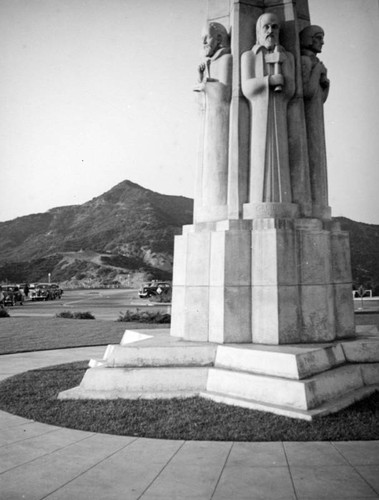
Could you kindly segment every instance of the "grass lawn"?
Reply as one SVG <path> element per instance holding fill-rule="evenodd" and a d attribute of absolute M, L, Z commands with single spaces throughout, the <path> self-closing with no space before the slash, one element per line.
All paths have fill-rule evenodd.
<path fill-rule="evenodd" d="M 20 352 L 91 346 L 119 343 L 125 330 L 130 329 L 153 328 L 164 328 L 170 326 L 159 324 L 131 323 L 107 321 L 86 320 L 55 318 L 12 317 L 0 319 L 0 354 L 10 354 Z"/>
<path fill-rule="evenodd" d="M 30 371 L 5 380 L 0 383 L 0 409 L 33 420 L 55 425 L 89 431 L 123 435 L 171 439 L 197 440 L 248 441 L 325 441 L 372 440 L 379 439 L 378 415 L 379 411 L 379 393 L 336 414 L 310 422 L 303 421 L 216 403 L 198 398 L 163 400 L 95 400 L 59 401 L 56 396 L 59 392 L 78 385 L 83 377 L 87 362 L 81 362 Z"/>

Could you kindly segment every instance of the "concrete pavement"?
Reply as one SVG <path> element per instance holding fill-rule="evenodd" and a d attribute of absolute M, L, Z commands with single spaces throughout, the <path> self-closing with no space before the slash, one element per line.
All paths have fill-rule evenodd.
<path fill-rule="evenodd" d="M 379 499 L 379 441 L 361 442 L 284 442 L 262 443 L 175 441 L 106 435 L 60 428 L 24 419 L 0 411 L 0 500 L 7 500 L 69 500 L 105 500 L 118 499 L 135 500 L 181 499 L 202 500 L 234 500 L 273 499 L 290 500 L 351 499 L 358 500 Z M 6 355 L 0 356 L 0 379 L 20 372 L 39 367 L 85 359 L 102 357 L 105 347 L 91 347 Z"/>

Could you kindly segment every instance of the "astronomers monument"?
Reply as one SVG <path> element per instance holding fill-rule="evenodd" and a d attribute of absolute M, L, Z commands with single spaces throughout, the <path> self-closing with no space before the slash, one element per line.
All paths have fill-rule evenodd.
<path fill-rule="evenodd" d="M 108 347 L 103 360 L 92 363 L 79 387 L 61 393 L 60 398 L 146 398 L 200 395 L 218 401 L 306 419 L 336 411 L 373 392 L 379 383 L 379 342 L 374 338 L 356 338 L 348 235 L 332 219 L 329 205 L 323 108 L 328 97 L 330 84 L 327 70 L 319 58 L 324 42 L 323 28 L 311 23 L 307 0 L 208 0 L 208 18 L 203 35 L 204 59 L 194 71 L 194 91 L 199 95 L 200 133 L 193 225 L 185 226 L 175 242 L 171 334 L 152 337 L 127 331 L 120 345 Z"/>
<path fill-rule="evenodd" d="M 200 149 L 195 201 L 194 225 L 185 227 L 175 246 L 174 291 L 172 333 L 186 339 L 225 343 L 230 342 L 273 344 L 329 341 L 354 335 L 354 324 L 348 235 L 332 220 L 328 199 L 323 107 L 329 87 L 326 69 L 317 56 L 323 45 L 323 30 L 317 26 L 310 26 L 307 1 L 244 1 L 238 2 L 209 2 L 209 27 L 203 38 L 209 62 L 198 86 L 203 134 Z M 231 39 L 220 34 L 224 25 L 232 34 Z"/>

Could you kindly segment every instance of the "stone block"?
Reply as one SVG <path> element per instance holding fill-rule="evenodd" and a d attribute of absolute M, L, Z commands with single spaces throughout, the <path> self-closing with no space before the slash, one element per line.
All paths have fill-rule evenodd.
<path fill-rule="evenodd" d="M 335 345 L 330 345 L 319 347 L 305 347 L 301 349 L 303 353 L 297 355 L 297 359 L 299 378 L 302 379 L 336 367 L 345 364 L 346 361 L 342 347 L 339 343 Z"/>
<path fill-rule="evenodd" d="M 251 231 L 231 231 L 217 231 L 212 233 L 211 238 L 210 275 L 209 282 L 211 286 L 245 286 L 249 285 L 251 281 Z"/>
<path fill-rule="evenodd" d="M 184 333 L 183 338 L 188 340 L 209 342 L 209 286 L 187 286 L 185 289 L 185 302 L 184 309 L 180 312 L 184 317 Z"/>
<path fill-rule="evenodd" d="M 339 338 L 355 337 L 355 328 L 354 305 L 351 291 L 352 287 L 350 282 L 344 284 L 337 284 L 333 285 L 334 293 L 334 307 L 335 325 L 336 337 Z"/>
<path fill-rule="evenodd" d="M 200 233 L 194 233 L 188 234 L 187 254 L 186 265 L 186 286 L 208 286 L 209 282 L 209 269 L 211 233 L 209 232 L 204 232 Z"/>
<path fill-rule="evenodd" d="M 298 283 L 296 255 L 296 244 L 295 233 L 291 227 L 278 227 L 278 221 L 273 221 L 270 219 L 264 219 L 264 228 L 258 229 L 256 223 L 252 232 L 252 285 L 294 285 Z M 273 228 L 271 228 L 270 222 L 273 222 Z"/>
<path fill-rule="evenodd" d="M 278 294 L 275 286 L 254 286 L 252 289 L 252 339 L 253 343 L 262 344 L 279 344 L 279 321 L 278 312 L 279 308 L 278 303 Z"/>
<path fill-rule="evenodd" d="M 187 244 L 188 238 L 186 234 L 182 236 L 175 236 L 174 243 L 174 250 L 173 273 L 173 286 L 181 286 L 185 285 L 186 281 L 186 271 L 187 249 Z"/>
<path fill-rule="evenodd" d="M 315 408 L 328 401 L 339 398 L 352 391 L 362 388 L 364 383 L 359 365 L 351 366 L 343 366 L 323 373 L 315 376 L 307 380 L 307 408 L 310 409 Z"/>
<path fill-rule="evenodd" d="M 340 232 L 335 231 L 331 233 L 331 241 L 332 263 L 332 279 L 334 283 L 351 283 L 352 280 L 351 267 L 350 251 L 349 236 L 347 232 L 339 231 Z"/>
<path fill-rule="evenodd" d="M 172 296 L 171 319 L 170 334 L 175 337 L 183 337 L 185 334 L 185 322 L 186 300 L 186 288 L 183 286 L 173 286 Z"/>
<path fill-rule="evenodd" d="M 366 364 L 360 365 L 363 379 L 365 385 L 368 386 L 377 385 L 377 389 L 379 390 L 379 363 L 373 363 L 369 364 Z"/>
<path fill-rule="evenodd" d="M 371 338 L 369 339 L 361 339 L 353 341 L 342 342 L 341 344 L 347 361 L 353 363 L 379 363 L 379 338 Z"/>
<path fill-rule="evenodd" d="M 298 286 L 254 286 L 252 289 L 252 317 L 253 343 L 278 345 L 279 344 L 300 342 L 299 316 L 300 312 L 299 305 Z"/>
<path fill-rule="evenodd" d="M 260 345 L 245 346 L 231 346 L 218 346 L 216 352 L 215 367 L 259 374 L 265 374 L 269 376 L 288 378 L 296 380 L 303 379 L 336 367 L 345 363 L 345 359 L 341 345 L 322 347 L 275 346 Z"/>
<path fill-rule="evenodd" d="M 208 368 L 174 367 L 124 369 L 120 368 L 97 367 L 87 370 L 79 387 L 59 393 L 59 399 L 114 399 L 118 398 L 137 399 L 143 397 L 143 399 L 173 397 L 189 397 L 197 394 L 206 387 Z"/>
<path fill-rule="evenodd" d="M 327 231 L 316 231 L 298 230 L 297 234 L 299 253 L 300 284 L 325 284 L 331 282 L 331 262 L 330 233 Z"/>
<path fill-rule="evenodd" d="M 307 409 L 307 400 L 303 382 L 280 378 L 268 377 L 261 375 L 230 371 L 214 368 L 209 369 L 206 391 L 215 392 L 262 402 L 284 405 L 303 409 Z"/>
<path fill-rule="evenodd" d="M 247 203 L 243 205 L 243 219 L 270 218 L 275 218 L 279 219 L 288 218 L 295 219 L 299 214 L 299 208 L 297 204 L 291 203 L 282 203 L 267 202 L 263 203 Z"/>
<path fill-rule="evenodd" d="M 209 294 L 209 341 L 220 343 L 243 343 L 252 341 L 251 326 L 251 289 L 247 286 L 241 286 L 237 287 L 210 287 Z"/>
<path fill-rule="evenodd" d="M 333 306 L 334 300 L 334 291 L 332 285 L 318 285 L 310 286 L 304 285 L 300 287 L 301 315 L 302 327 L 301 338 L 301 342 L 326 342 L 334 340 L 336 336 L 335 331 L 334 310 Z"/>
<path fill-rule="evenodd" d="M 301 305 L 299 299 L 299 286 L 280 286 L 278 289 L 279 315 L 279 344 L 284 344 L 297 343 L 301 342 Z"/>
<path fill-rule="evenodd" d="M 221 205 L 217 206 L 206 206 L 198 207 L 196 217 L 196 222 L 208 222 L 221 221 L 226 219 L 228 211 L 227 205 Z"/>
<path fill-rule="evenodd" d="M 185 366 L 206 366 L 213 365 L 216 351 L 216 347 L 214 344 L 204 343 L 201 345 L 179 345 L 166 345 L 158 346 L 154 345 L 150 346 L 145 345 L 129 346 L 114 345 L 108 347 L 106 355 L 106 367 L 140 367 Z"/>

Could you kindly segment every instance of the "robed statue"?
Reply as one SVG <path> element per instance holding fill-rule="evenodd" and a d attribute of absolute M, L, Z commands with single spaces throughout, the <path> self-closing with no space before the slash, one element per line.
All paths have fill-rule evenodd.
<path fill-rule="evenodd" d="M 280 27 L 278 17 L 272 13 L 265 13 L 258 18 L 256 28 L 256 43 L 251 50 L 242 54 L 241 65 L 241 77 L 242 93 L 250 103 L 250 162 L 249 203 L 256 203 L 269 202 L 278 203 L 291 203 L 292 199 L 289 163 L 287 121 L 287 106 L 295 92 L 295 65 L 293 55 L 285 50 L 279 43 L 279 33 Z"/>

